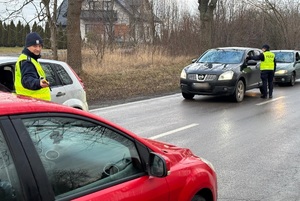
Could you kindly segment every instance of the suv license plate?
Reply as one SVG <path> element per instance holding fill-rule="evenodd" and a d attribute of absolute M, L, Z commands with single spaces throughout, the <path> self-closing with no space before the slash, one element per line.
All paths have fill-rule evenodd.
<path fill-rule="evenodd" d="M 193 87 L 197 89 L 209 89 L 210 87 L 208 83 L 193 83 Z"/>

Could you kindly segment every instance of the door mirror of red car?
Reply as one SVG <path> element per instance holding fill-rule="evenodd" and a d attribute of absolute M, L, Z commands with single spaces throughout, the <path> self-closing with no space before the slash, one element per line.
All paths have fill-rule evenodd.
<path fill-rule="evenodd" d="M 166 177 L 169 173 L 167 166 L 166 160 L 164 158 L 157 154 L 151 151 L 148 164 L 148 171 L 149 175 L 156 177 Z"/>

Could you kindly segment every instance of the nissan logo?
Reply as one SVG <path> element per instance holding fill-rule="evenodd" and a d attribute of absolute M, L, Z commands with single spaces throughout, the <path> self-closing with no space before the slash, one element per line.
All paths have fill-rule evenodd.
<path fill-rule="evenodd" d="M 205 75 L 201 74 L 199 74 L 198 77 L 199 80 L 203 80 L 205 77 Z"/>

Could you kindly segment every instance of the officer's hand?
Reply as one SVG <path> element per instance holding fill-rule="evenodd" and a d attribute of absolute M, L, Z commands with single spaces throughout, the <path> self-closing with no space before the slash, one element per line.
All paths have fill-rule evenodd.
<path fill-rule="evenodd" d="M 42 88 L 49 87 L 49 82 L 47 80 L 43 79 L 40 80 L 40 85 Z"/>

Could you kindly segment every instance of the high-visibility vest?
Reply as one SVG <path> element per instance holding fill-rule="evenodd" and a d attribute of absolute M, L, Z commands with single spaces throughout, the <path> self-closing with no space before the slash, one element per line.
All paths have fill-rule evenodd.
<path fill-rule="evenodd" d="M 36 90 L 31 90 L 23 87 L 21 80 L 22 80 L 21 70 L 21 66 L 20 65 L 21 61 L 28 60 L 33 63 L 36 69 L 39 76 L 40 77 L 44 77 L 46 80 L 46 76 L 40 64 L 40 63 L 24 54 L 21 54 L 19 57 L 17 62 L 15 66 L 15 79 L 14 83 L 15 89 L 15 93 L 21 95 L 29 96 L 31 97 L 50 101 L 51 99 L 50 88 L 48 87 L 43 88 Z"/>
<path fill-rule="evenodd" d="M 274 62 L 275 54 L 269 51 L 266 51 L 262 54 L 264 54 L 264 61 L 261 61 L 260 66 L 260 70 L 274 70 L 274 66 L 275 66 Z"/>

